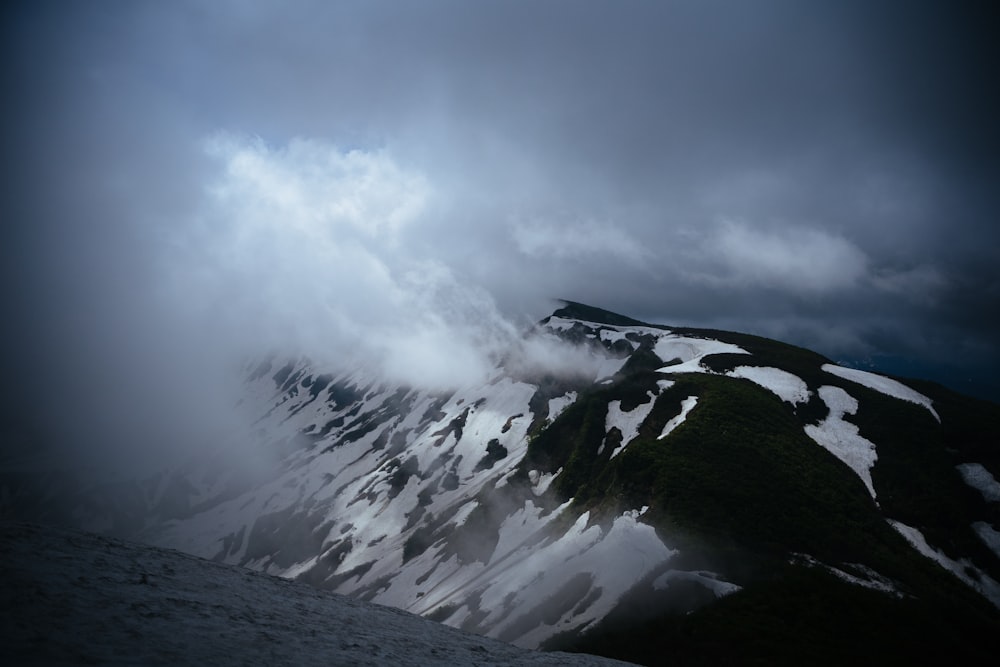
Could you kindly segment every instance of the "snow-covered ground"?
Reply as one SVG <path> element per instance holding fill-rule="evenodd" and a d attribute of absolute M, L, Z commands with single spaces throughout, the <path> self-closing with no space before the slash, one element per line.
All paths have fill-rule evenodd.
<path fill-rule="evenodd" d="M 1000 484 L 986 468 L 982 464 L 976 463 L 966 463 L 955 466 L 966 484 L 979 491 L 987 502 L 1000 502 Z"/>
<path fill-rule="evenodd" d="M 668 435 L 683 422 L 697 403 L 697 396 L 692 395 L 683 400 L 681 404 L 681 412 L 666 423 L 658 439 L 662 439 Z"/>
<path fill-rule="evenodd" d="M 877 459 L 875 445 L 859 435 L 858 427 L 844 420 L 844 415 L 854 415 L 858 408 L 858 402 L 840 387 L 824 386 L 819 388 L 818 393 L 830 409 L 828 416 L 817 425 L 806 425 L 805 430 L 808 436 L 832 453 L 852 469 L 865 484 L 873 500 L 876 496 L 871 477 L 871 469 Z"/>
<path fill-rule="evenodd" d="M 866 371 L 829 364 L 823 364 L 822 370 L 838 377 L 852 381 L 889 396 L 915 403 L 926 407 L 937 421 L 941 421 L 939 416 L 933 407 L 931 399 L 924 395 L 897 381 L 887 377 Z"/>
<path fill-rule="evenodd" d="M 671 570 L 656 578 L 653 584 L 655 589 L 660 590 L 667 589 L 673 582 L 680 581 L 694 582 L 712 591 L 719 598 L 742 590 L 740 586 L 720 579 L 717 574 L 705 570 L 693 571 Z"/>
<path fill-rule="evenodd" d="M 770 367 L 748 366 L 739 366 L 726 373 L 727 376 L 747 379 L 779 396 L 783 400 L 794 405 L 808 402 L 811 394 L 805 382 L 796 375 L 780 369 Z"/>
<path fill-rule="evenodd" d="M 654 353 L 662 360 L 667 363 L 677 359 L 680 363 L 663 367 L 659 371 L 670 373 L 707 372 L 701 364 L 702 359 L 707 356 L 726 353 L 733 354 L 750 354 L 741 348 L 735 345 L 712 339 L 706 339 L 681 336 L 661 332 L 654 348 Z"/>
<path fill-rule="evenodd" d="M 419 666 L 442 665 L 609 666 L 627 663 L 581 654 L 535 652 L 481 636 L 471 634 L 392 608 L 366 603 L 284 579 L 167 550 L 133 544 L 91 534 L 6 522 L 0 524 L 0 557 L 5 584 L 0 589 L 0 664 L 212 665 L 316 665 Z"/>
<path fill-rule="evenodd" d="M 589 516 L 565 505 L 543 512 L 541 506 L 551 507 L 549 487 L 562 471 L 529 470 L 532 495 L 519 510 L 494 493 L 507 485 L 528 448 L 528 427 L 540 416 L 552 422 L 580 396 L 575 389 L 547 398 L 547 414 L 535 415 L 537 385 L 504 376 L 500 368 L 491 380 L 444 395 L 381 384 L 361 372 L 320 369 L 301 359 L 281 368 L 274 366 L 252 374 L 244 407 L 253 418 L 254 434 L 270 442 L 297 442 L 271 465 L 278 473 L 230 493 L 218 479 L 183 478 L 201 504 L 189 513 L 149 527 L 140 537 L 147 542 L 289 578 L 301 577 L 330 590 L 440 619 L 447 624 L 533 648 L 555 633 L 580 630 L 597 621 L 648 573 L 663 571 L 673 554 L 652 529 L 628 512 L 607 525 L 588 524 Z M 454 543 L 481 537 L 453 536 L 459 526 L 468 526 L 477 508 L 503 508 L 497 546 L 474 557 L 455 555 Z M 617 400 L 609 408 L 606 430 L 617 427 L 624 435 L 618 451 L 634 439 L 662 391 L 674 383 L 664 377 L 643 403 L 625 412 Z M 662 329 L 622 327 L 621 336 L 670 335 Z M 695 355 L 720 347 L 713 341 L 689 339 Z M 609 562 L 629 563 L 627 576 L 609 576 Z M 557 557 L 560 565 L 541 574 L 530 565 Z M 570 606 L 562 605 L 566 586 L 582 597 Z M 616 372 L 628 358 L 608 358 L 610 373 Z M 550 331 L 573 327 L 572 322 L 551 321 Z M 602 557 L 620 548 L 627 552 L 610 560 Z M 604 378 L 603 366 L 593 379 Z"/>
<path fill-rule="evenodd" d="M 898 532 L 919 552 L 953 574 L 968 585 L 979 592 L 1000 609 L 1000 584 L 977 568 L 967 559 L 956 560 L 930 545 L 922 533 L 915 528 L 894 520 L 888 520 L 889 524 Z"/>
<path fill-rule="evenodd" d="M 794 554 L 790 562 L 824 569 L 838 578 L 852 584 L 889 594 L 895 597 L 903 597 L 903 593 L 899 589 L 896 583 L 863 564 L 855 563 L 845 565 L 853 570 L 853 574 L 842 569 L 821 562 L 807 554 Z"/>
<path fill-rule="evenodd" d="M 569 406 L 577 400 L 577 391 L 571 391 L 564 395 L 549 400 L 548 407 L 548 419 L 553 421 Z"/>
<path fill-rule="evenodd" d="M 613 458 L 623 450 L 630 442 L 636 438 L 640 427 L 651 411 L 657 398 L 652 392 L 648 392 L 649 401 L 635 407 L 630 411 L 622 411 L 621 406 L 621 401 L 616 400 L 609 403 L 608 408 L 605 431 L 609 431 L 613 428 L 617 428 L 621 434 L 622 438 L 620 445 L 613 450 L 609 457 Z"/>
<path fill-rule="evenodd" d="M 989 548 L 1000 558 L 1000 531 L 995 530 L 991 525 L 982 521 L 972 523 L 973 530 L 985 545 Z"/>

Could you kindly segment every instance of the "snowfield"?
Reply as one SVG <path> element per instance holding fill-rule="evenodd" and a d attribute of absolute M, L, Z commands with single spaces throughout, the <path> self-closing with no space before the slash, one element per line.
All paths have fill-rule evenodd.
<path fill-rule="evenodd" d="M 577 400 L 577 392 L 571 391 L 560 397 L 554 398 L 549 400 L 548 408 L 549 412 L 548 417 L 551 420 L 555 420 L 564 410 Z"/>
<path fill-rule="evenodd" d="M 206 665 L 284 665 L 431 666 L 435 665 L 608 666 L 628 663 L 581 654 L 535 652 L 462 631 L 396 609 L 363 602 L 243 568 L 214 563 L 170 550 L 137 545 L 91 534 L 6 522 L 0 524 L 0 557 L 6 581 L 0 591 L 0 658 L 4 664 Z"/>
<path fill-rule="evenodd" d="M 716 354 L 728 353 L 733 354 L 749 354 L 748 352 L 735 345 L 711 339 L 694 338 L 670 334 L 665 336 L 665 332 L 661 332 L 653 351 L 666 364 L 676 359 L 681 362 L 663 367 L 658 371 L 668 373 L 707 372 L 705 368 L 701 365 L 701 361 L 704 357 Z"/>
<path fill-rule="evenodd" d="M 904 400 L 924 406 L 934 417 L 937 421 L 941 421 L 939 416 L 933 407 L 931 399 L 899 382 L 887 377 L 866 371 L 829 364 L 823 364 L 822 370 L 841 378 L 857 383 L 886 395 Z"/>
<path fill-rule="evenodd" d="M 740 366 L 726 373 L 726 376 L 747 379 L 777 395 L 781 399 L 794 405 L 808 402 L 812 394 L 803 380 L 794 374 L 776 368 L 749 366 Z"/>
<path fill-rule="evenodd" d="M 280 463 L 279 474 L 232 494 L 214 477 L 183 477 L 200 498 L 216 498 L 188 515 L 152 526 L 141 535 L 143 541 L 288 578 L 301 577 L 323 588 L 443 620 L 450 625 L 533 648 L 554 634 L 580 629 L 602 618 L 633 585 L 654 570 L 661 571 L 672 554 L 652 529 L 628 513 L 605 527 L 586 524 L 590 515 L 571 513 L 568 503 L 543 512 L 543 501 L 505 510 L 496 546 L 473 559 L 456 557 L 450 536 L 480 509 L 489 510 L 491 493 L 507 485 L 528 447 L 527 430 L 535 418 L 554 419 L 578 398 L 577 390 L 546 398 L 547 414 L 534 414 L 535 385 L 501 376 L 451 394 L 436 394 L 376 383 L 357 374 L 319 374 L 303 360 L 280 368 L 269 368 L 250 382 L 246 409 L 266 416 L 253 424 L 269 440 L 296 444 Z M 608 415 L 629 443 L 652 408 L 656 397 L 652 391 L 646 404 Z M 528 472 L 532 497 L 545 497 L 561 470 Z M 613 553 L 617 562 L 628 563 L 627 576 L 609 576 L 606 556 Z M 418 549 L 406 551 L 420 531 L 432 526 L 439 531 Z M 582 597 L 570 606 L 560 603 L 568 586 Z M 532 565 L 544 562 L 548 571 L 543 582 Z M 617 370 L 628 358 L 607 360 Z"/>
<path fill-rule="evenodd" d="M 851 468 L 865 484 L 872 498 L 876 496 L 871 477 L 871 469 L 877 459 L 876 447 L 873 443 L 860 436 L 858 427 L 844 420 L 844 415 L 854 415 L 858 408 L 858 402 L 840 387 L 824 386 L 819 388 L 818 393 L 827 405 L 830 411 L 827 417 L 817 425 L 806 425 L 805 430 L 807 435 Z"/>

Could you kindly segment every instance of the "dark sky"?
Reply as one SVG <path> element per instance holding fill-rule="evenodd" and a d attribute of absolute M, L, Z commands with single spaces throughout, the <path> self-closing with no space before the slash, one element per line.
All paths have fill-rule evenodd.
<path fill-rule="evenodd" d="M 21 406 L 68 411 L 65 420 L 135 421 L 135 434 L 168 421 L 136 394 L 156 394 L 156 404 L 175 404 L 192 374 L 222 352 L 280 345 L 340 358 L 367 354 L 424 375 L 440 364 L 475 364 L 475 352 L 511 327 L 549 313 L 553 296 L 583 301 L 649 321 L 742 330 L 788 340 L 841 360 L 937 379 L 963 390 L 998 397 L 1000 294 L 1000 82 L 999 25 L 987 2 L 774 1 L 608 2 L 183 2 L 169 2 L 14 2 L 2 9 L 2 251 L 4 384 Z M 443 334 L 457 341 L 444 360 L 432 342 Z"/>

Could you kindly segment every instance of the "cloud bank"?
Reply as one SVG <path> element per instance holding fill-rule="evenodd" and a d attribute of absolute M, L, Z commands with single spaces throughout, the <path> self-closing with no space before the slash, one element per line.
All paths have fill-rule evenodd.
<path fill-rule="evenodd" d="M 782 338 L 836 358 L 945 381 L 960 389 L 998 397 L 1000 284 L 997 266 L 1000 153 L 996 18 L 964 2 L 899 9 L 887 3 L 690 2 L 636 3 L 623 8 L 588 2 L 301 2 L 285 4 L 226 2 L 29 3 L 4 8 L 1 26 L 4 172 L 0 248 L 5 321 L 2 363 L 5 421 L 101 447 L 108 428 L 133 423 L 118 440 L 194 441 L 160 405 L 187 403 L 181 412 L 211 412 L 212 400 L 184 391 L 185 379 L 218 355 L 263 344 L 360 355 L 362 347 L 386 367 L 443 383 L 479 373 L 478 351 L 502 349 L 512 327 L 548 314 L 553 296 L 571 298 L 655 322 L 734 329 Z M 444 359 L 429 348 L 444 330 L 458 342 Z"/>

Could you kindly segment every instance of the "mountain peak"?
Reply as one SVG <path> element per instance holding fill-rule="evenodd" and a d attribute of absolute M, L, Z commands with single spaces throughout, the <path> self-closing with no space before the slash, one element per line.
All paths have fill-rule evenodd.
<path fill-rule="evenodd" d="M 568 319 L 577 319 L 589 322 L 619 326 L 648 326 L 647 324 L 629 317 L 599 308 L 577 302 L 564 299 L 559 299 L 565 305 L 553 312 L 552 316 Z"/>

